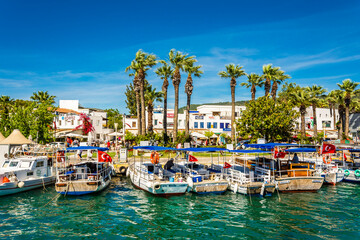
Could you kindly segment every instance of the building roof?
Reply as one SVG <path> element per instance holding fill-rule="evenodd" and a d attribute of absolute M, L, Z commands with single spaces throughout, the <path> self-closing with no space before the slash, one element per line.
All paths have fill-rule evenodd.
<path fill-rule="evenodd" d="M 18 129 L 15 129 L 9 136 L 0 142 L 0 144 L 6 144 L 4 145 L 11 144 L 17 145 L 28 144 L 32 144 L 33 142 L 25 137 Z"/>
<path fill-rule="evenodd" d="M 4 140 L 5 138 L 1 132 L 0 133 L 0 142 Z"/>
<path fill-rule="evenodd" d="M 80 113 L 71 109 L 62 108 L 58 108 L 54 110 L 60 113 L 73 113 L 78 114 Z"/>

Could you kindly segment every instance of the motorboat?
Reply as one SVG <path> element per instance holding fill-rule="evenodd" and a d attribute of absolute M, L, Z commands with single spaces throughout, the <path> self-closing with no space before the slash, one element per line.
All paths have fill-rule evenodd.
<path fill-rule="evenodd" d="M 102 191 L 108 186 L 109 186 L 114 169 L 112 165 L 112 160 L 110 156 L 105 153 L 108 148 L 103 148 L 88 146 L 67 148 L 67 151 L 87 151 L 89 155 L 85 158 L 78 158 L 77 154 L 71 155 L 65 154 L 65 151 L 58 151 L 57 155 L 56 174 L 56 179 L 55 188 L 58 193 L 65 195 L 82 195 L 94 193 Z M 92 152 L 96 152 L 97 156 L 96 159 L 92 159 Z"/>
<path fill-rule="evenodd" d="M 54 184 L 55 180 L 55 176 L 52 165 L 52 159 L 46 156 L 34 156 L 25 155 L 21 156 L 17 156 L 13 158 L 6 158 L 2 165 L 0 169 L 0 196 L 4 196 L 6 195 L 13 194 L 37 188 L 44 187 L 50 184 Z"/>
<path fill-rule="evenodd" d="M 182 195 L 186 193 L 188 185 L 183 176 L 180 172 L 175 172 L 170 170 L 172 166 L 170 164 L 173 160 L 169 159 L 168 163 L 164 165 L 170 166 L 165 170 L 159 162 L 159 158 L 143 159 L 142 157 L 139 161 L 135 160 L 135 155 L 133 161 L 130 161 L 127 173 L 132 183 L 135 187 L 157 196 L 165 196 Z M 151 156 L 159 156 L 156 154 L 160 151 L 171 150 L 175 150 L 172 148 L 159 147 L 155 146 L 145 147 L 138 146 L 133 149 L 141 150 L 147 152 L 151 152 Z"/>

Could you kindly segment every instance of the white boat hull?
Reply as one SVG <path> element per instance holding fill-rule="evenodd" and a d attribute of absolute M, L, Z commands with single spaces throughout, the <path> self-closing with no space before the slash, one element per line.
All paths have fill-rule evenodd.
<path fill-rule="evenodd" d="M 349 171 L 349 175 L 347 177 L 345 174 L 344 179 L 343 181 L 348 182 L 350 182 L 360 184 L 360 175 L 358 178 L 355 174 L 355 170 L 347 170 Z"/>
<path fill-rule="evenodd" d="M 13 182 L 4 183 L 0 185 L 0 196 L 3 196 L 13 194 L 30 190 L 42 187 L 50 184 L 54 184 L 55 182 L 55 176 L 50 176 L 52 177 L 45 177 L 37 179 L 32 179 L 24 181 L 21 181 L 25 184 L 21 187 L 18 186 L 21 186 L 19 181 Z"/>

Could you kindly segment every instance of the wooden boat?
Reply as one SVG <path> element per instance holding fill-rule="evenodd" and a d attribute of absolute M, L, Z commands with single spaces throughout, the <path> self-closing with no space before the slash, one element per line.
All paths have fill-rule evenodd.
<path fill-rule="evenodd" d="M 182 195 L 186 193 L 188 186 L 188 184 L 180 173 L 178 173 L 164 169 L 161 164 L 156 161 L 150 162 L 152 161 L 140 159 L 140 161 L 136 161 L 134 156 L 134 160 L 130 162 L 127 174 L 129 176 L 132 183 L 135 187 L 157 196 L 165 196 Z M 154 147 L 134 147 L 134 149 L 148 151 L 175 150 L 171 148 L 167 148 L 152 146 Z"/>
<path fill-rule="evenodd" d="M 18 157 L 5 159 L 5 160 L 0 170 L 0 196 L 4 196 L 6 195 L 13 194 L 37 188 L 44 187 L 55 182 L 55 175 L 53 171 L 52 164 L 52 159 L 50 159 L 46 156 L 20 156 Z"/>
<path fill-rule="evenodd" d="M 79 147 L 75 147 L 66 149 L 69 151 L 82 151 L 87 150 L 92 151 L 96 151 L 98 156 L 97 159 L 93 159 L 90 157 L 87 159 L 80 159 L 78 163 L 74 163 L 78 160 L 74 159 L 70 159 L 69 157 L 62 156 L 58 156 L 58 160 L 56 172 L 56 181 L 55 188 L 58 193 L 65 195 L 81 195 L 93 193 L 101 191 L 107 187 L 110 183 L 113 170 L 112 164 L 110 160 L 103 161 L 99 156 L 99 151 L 104 151 L 109 149 L 105 148 L 101 148 L 86 146 Z"/>

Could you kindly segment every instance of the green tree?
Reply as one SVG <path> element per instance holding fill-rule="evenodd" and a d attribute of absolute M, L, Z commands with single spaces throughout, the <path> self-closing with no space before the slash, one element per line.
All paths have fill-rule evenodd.
<path fill-rule="evenodd" d="M 126 98 L 125 102 L 129 111 L 129 114 L 132 115 L 137 115 L 137 106 L 136 93 L 134 87 L 135 86 L 131 83 L 128 85 L 126 85 L 126 89 L 125 94 Z"/>
<path fill-rule="evenodd" d="M 205 133 L 204 134 L 208 141 L 209 144 L 210 142 L 210 138 L 215 134 L 211 131 L 205 131 Z"/>
<path fill-rule="evenodd" d="M 135 59 L 134 59 L 129 67 L 127 67 L 125 71 L 129 71 L 130 69 L 136 72 L 135 77 L 138 77 L 139 82 L 140 94 L 140 100 L 141 110 L 140 108 L 141 116 L 141 129 L 140 134 L 143 135 L 146 133 L 145 114 L 145 83 L 146 71 L 147 71 L 153 66 L 157 64 L 156 57 L 154 54 L 149 54 L 144 52 L 140 49 L 136 54 Z"/>
<path fill-rule="evenodd" d="M 278 95 L 278 101 L 287 102 L 292 103 L 293 99 L 291 98 L 291 94 L 300 90 L 301 90 L 301 87 L 295 83 L 291 83 L 285 82 L 282 86 L 282 88 Z"/>
<path fill-rule="evenodd" d="M 169 53 L 169 60 L 174 70 L 173 72 L 172 79 L 173 84 L 175 92 L 174 120 L 173 135 L 173 142 L 175 143 L 177 139 L 178 129 L 178 124 L 179 92 L 179 86 L 181 81 L 181 77 L 180 70 L 184 72 L 184 66 L 187 62 L 192 61 L 193 61 L 194 57 L 195 56 L 188 56 L 188 55 L 174 49 L 172 49 Z"/>
<path fill-rule="evenodd" d="M 39 92 L 34 92 L 30 99 L 35 101 L 36 102 L 42 103 L 46 102 L 52 105 L 53 104 L 55 103 L 55 96 L 50 95 L 49 96 L 48 91 L 42 92 L 44 91 L 37 91 Z"/>
<path fill-rule="evenodd" d="M 265 79 L 264 86 L 265 92 L 265 96 L 266 96 L 270 93 L 271 87 L 271 81 L 272 81 L 276 80 L 279 74 L 280 68 L 281 67 L 273 67 L 272 64 L 267 64 L 269 65 L 263 65 L 263 73 L 262 78 Z"/>
<path fill-rule="evenodd" d="M 329 109 L 330 109 L 330 117 L 333 117 L 334 128 L 335 130 L 336 122 L 336 116 L 335 112 L 336 104 L 336 92 L 335 90 L 331 90 L 333 91 L 329 92 L 325 99 L 327 101 Z"/>
<path fill-rule="evenodd" d="M 301 134 L 302 138 L 306 137 L 305 124 L 305 120 L 306 108 L 311 104 L 310 100 L 310 96 L 308 92 L 303 88 L 299 90 L 291 93 L 292 102 L 295 103 L 296 106 L 299 107 L 299 111 L 301 116 Z"/>
<path fill-rule="evenodd" d="M 322 86 L 314 85 L 310 87 L 306 87 L 306 91 L 308 91 L 310 98 L 309 100 L 311 104 L 313 113 L 313 121 L 314 137 L 316 140 L 318 132 L 317 131 L 317 121 L 316 108 L 324 102 L 325 95 L 326 91 Z"/>
<path fill-rule="evenodd" d="M 0 130 L 6 138 L 12 131 L 10 124 L 10 113 L 12 109 L 14 101 L 14 100 L 9 97 L 11 96 L 3 96 L 3 94 L 0 98 Z"/>
<path fill-rule="evenodd" d="M 360 83 L 354 82 L 350 79 L 346 79 L 341 83 L 343 84 L 337 84 L 342 91 L 344 91 L 345 96 L 344 100 L 345 104 L 345 136 L 348 136 L 349 132 L 349 116 L 351 100 L 358 92 L 359 94 L 359 90 L 355 90 L 359 84 Z"/>
<path fill-rule="evenodd" d="M 260 97 L 256 100 L 246 103 L 246 110 L 243 111 L 241 117 L 237 123 L 237 129 L 243 138 L 248 138 L 251 136 L 252 141 L 255 142 L 259 138 L 265 137 L 267 141 L 286 141 L 290 139 L 294 131 L 295 121 L 299 114 L 293 109 L 293 105 L 287 103 L 281 102 L 276 103 L 271 97 Z"/>
<path fill-rule="evenodd" d="M 164 105 L 163 118 L 164 138 L 165 143 L 166 143 L 168 138 L 167 135 L 167 95 L 169 83 L 168 79 L 171 78 L 173 71 L 170 65 L 167 64 L 166 61 L 160 60 L 162 61 L 160 61 L 163 65 L 157 69 L 155 73 L 163 80 L 162 91 L 164 95 L 163 97 L 164 99 Z"/>
<path fill-rule="evenodd" d="M 280 67 L 278 71 L 277 70 L 277 75 L 272 79 L 273 85 L 272 83 L 271 95 L 274 100 L 276 99 L 277 92 L 278 88 L 278 84 L 279 85 L 285 80 L 290 78 L 290 76 L 286 74 L 285 73 L 284 71 L 280 70 Z"/>
<path fill-rule="evenodd" d="M 246 74 L 242 68 L 244 67 L 239 67 L 239 65 L 230 64 L 225 66 L 226 67 L 226 71 L 222 71 L 217 74 L 219 74 L 221 78 L 230 78 L 231 95 L 232 103 L 232 107 L 231 126 L 231 138 L 234 143 L 235 135 L 235 130 L 234 126 L 235 120 L 235 88 L 237 84 L 236 79 Z"/>
<path fill-rule="evenodd" d="M 120 113 L 118 109 L 106 109 L 107 117 L 107 128 L 115 129 L 115 123 L 119 124 L 117 128 L 118 130 L 123 128 L 123 115 L 121 114 Z"/>
<path fill-rule="evenodd" d="M 193 90 L 193 82 L 192 75 L 196 77 L 200 78 L 202 73 L 204 72 L 199 69 L 203 66 L 194 66 L 194 64 L 196 61 L 194 58 L 193 61 L 189 61 L 185 64 L 184 69 L 185 72 L 188 73 L 187 82 L 186 80 L 185 88 L 185 92 L 187 96 L 186 116 L 185 127 L 185 134 L 188 135 L 189 135 L 189 117 L 190 113 L 191 97 Z"/>
<path fill-rule="evenodd" d="M 146 89 L 145 95 L 145 99 L 148 113 L 148 133 L 152 133 L 153 131 L 153 116 L 154 102 L 162 102 L 163 93 L 161 92 L 157 92 L 155 87 L 153 90 L 151 86 L 150 87 Z"/>
<path fill-rule="evenodd" d="M 334 95 L 333 95 L 335 102 L 338 107 L 338 111 L 339 117 L 337 124 L 338 132 L 338 138 L 341 139 L 343 135 L 344 131 L 344 126 L 345 110 L 345 106 L 344 102 L 345 96 L 344 92 L 340 90 L 332 90 L 334 91 Z"/>
<path fill-rule="evenodd" d="M 262 87 L 264 83 L 263 79 L 258 75 L 254 73 L 249 74 L 245 75 L 248 77 L 247 82 L 244 82 L 239 85 L 244 86 L 247 88 L 250 88 L 251 86 L 251 92 L 252 100 L 255 100 L 256 88 L 257 87 Z"/>

